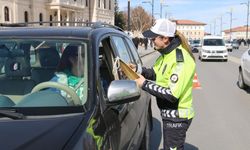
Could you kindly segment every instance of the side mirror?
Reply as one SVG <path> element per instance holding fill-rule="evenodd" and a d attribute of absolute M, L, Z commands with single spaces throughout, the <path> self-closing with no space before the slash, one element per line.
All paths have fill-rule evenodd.
<path fill-rule="evenodd" d="M 140 90 L 135 81 L 131 80 L 116 80 L 112 81 L 108 89 L 108 100 L 106 104 L 109 105 L 118 105 L 122 104 L 127 103 L 138 100 L 140 96 Z"/>

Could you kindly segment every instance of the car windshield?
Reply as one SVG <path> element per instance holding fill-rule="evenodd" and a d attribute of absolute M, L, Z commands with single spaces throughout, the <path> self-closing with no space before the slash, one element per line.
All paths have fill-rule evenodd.
<path fill-rule="evenodd" d="M 200 44 L 200 40 L 193 40 L 193 44 Z"/>
<path fill-rule="evenodd" d="M 221 39 L 204 39 L 204 44 L 202 45 L 207 46 L 225 46 L 225 44 L 223 40 Z"/>
<path fill-rule="evenodd" d="M 87 62 L 86 58 L 87 43 L 82 41 L 66 40 L 36 39 L 9 39 L 11 40 L 1 39 L 0 46 L 0 107 L 36 107 L 59 106 L 80 106 L 86 104 L 87 78 Z"/>
<path fill-rule="evenodd" d="M 238 42 L 236 41 L 232 41 L 233 44 L 238 44 Z"/>

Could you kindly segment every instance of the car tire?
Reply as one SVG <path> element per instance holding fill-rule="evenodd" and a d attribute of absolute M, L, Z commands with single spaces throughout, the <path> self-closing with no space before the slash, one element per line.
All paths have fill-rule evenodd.
<path fill-rule="evenodd" d="M 242 89 L 246 89 L 246 84 L 244 83 L 243 74 L 241 70 L 239 70 L 238 81 L 238 87 Z"/>
<path fill-rule="evenodd" d="M 147 123 L 145 128 L 142 141 L 139 149 L 142 150 L 150 150 L 150 138 L 151 126 L 151 122 L 149 114 L 149 112 L 147 118 Z"/>

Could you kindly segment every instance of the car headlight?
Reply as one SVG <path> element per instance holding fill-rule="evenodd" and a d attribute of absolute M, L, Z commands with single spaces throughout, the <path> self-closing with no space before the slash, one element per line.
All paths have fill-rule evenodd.
<path fill-rule="evenodd" d="M 203 52 L 208 53 L 210 53 L 210 50 L 204 50 L 203 48 Z"/>

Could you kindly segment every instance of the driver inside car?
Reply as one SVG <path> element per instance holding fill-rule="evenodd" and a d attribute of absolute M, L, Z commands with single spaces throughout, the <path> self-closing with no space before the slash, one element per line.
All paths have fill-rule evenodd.
<path fill-rule="evenodd" d="M 72 45 L 68 45 L 64 50 L 62 54 L 61 58 L 58 65 L 54 76 L 50 81 L 52 81 L 60 83 L 70 87 L 70 88 L 74 89 L 76 93 L 82 101 L 83 97 L 83 88 L 84 68 L 84 53 L 80 46 Z M 60 90 L 53 88 L 52 89 L 53 91 L 60 92 L 62 96 L 66 97 L 67 95 L 65 91 Z"/>

